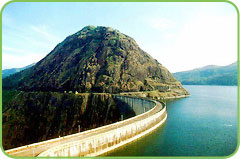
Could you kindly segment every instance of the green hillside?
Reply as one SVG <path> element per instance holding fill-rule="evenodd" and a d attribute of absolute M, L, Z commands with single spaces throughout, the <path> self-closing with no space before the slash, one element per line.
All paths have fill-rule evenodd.
<path fill-rule="evenodd" d="M 181 82 L 186 85 L 237 85 L 237 62 L 234 63 L 226 66 L 219 66 L 211 65 L 200 68 L 194 69 L 189 71 L 179 72 L 173 74 L 175 78 Z"/>

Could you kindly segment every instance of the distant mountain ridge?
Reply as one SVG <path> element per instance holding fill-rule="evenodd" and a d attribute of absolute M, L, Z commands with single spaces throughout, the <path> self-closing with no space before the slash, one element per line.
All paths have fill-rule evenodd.
<path fill-rule="evenodd" d="M 235 62 L 231 64 L 226 66 L 222 66 L 210 65 L 204 67 L 198 68 L 192 70 L 174 73 L 173 76 L 183 84 L 188 85 L 237 85 L 237 74 L 238 76 L 237 69 L 237 62 Z"/>
<path fill-rule="evenodd" d="M 31 64 L 21 68 L 16 68 L 6 69 L 2 70 L 2 78 L 4 78 L 8 76 L 21 71 L 31 67 L 37 63 L 33 63 Z"/>

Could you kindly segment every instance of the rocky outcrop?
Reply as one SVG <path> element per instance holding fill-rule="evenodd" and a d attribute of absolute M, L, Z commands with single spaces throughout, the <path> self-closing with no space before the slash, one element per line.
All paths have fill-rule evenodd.
<path fill-rule="evenodd" d="M 133 38 L 121 33 L 117 30 L 107 27 L 99 27 L 87 26 L 78 32 L 68 37 L 54 48 L 47 56 L 32 67 L 28 69 L 15 74 L 8 77 L 3 80 L 3 89 L 16 89 L 26 91 L 56 91 L 60 92 L 67 91 L 90 92 L 108 92 L 112 93 L 142 91 L 151 91 L 156 90 L 163 91 L 168 89 L 168 85 L 172 85 L 176 86 L 178 82 L 166 68 L 139 47 Z"/>

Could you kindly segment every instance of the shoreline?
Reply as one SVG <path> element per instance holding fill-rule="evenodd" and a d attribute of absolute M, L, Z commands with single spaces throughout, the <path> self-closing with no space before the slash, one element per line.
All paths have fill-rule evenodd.
<path fill-rule="evenodd" d="M 183 86 L 218 86 L 222 87 L 220 86 L 227 87 L 225 86 L 230 87 L 228 86 L 233 87 L 237 87 L 239 85 L 208 85 L 194 84 L 183 84 Z"/>
<path fill-rule="evenodd" d="M 175 96 L 163 98 L 166 100 L 171 99 L 177 99 L 181 98 L 190 97 L 192 95 L 181 95 L 179 96 Z"/>

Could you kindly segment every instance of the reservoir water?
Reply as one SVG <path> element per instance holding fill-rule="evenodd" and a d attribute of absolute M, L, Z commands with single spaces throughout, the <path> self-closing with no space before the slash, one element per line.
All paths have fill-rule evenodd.
<path fill-rule="evenodd" d="M 150 134 L 134 142 L 128 144 L 113 152 L 108 153 L 107 156 L 226 156 L 232 154 L 235 150 L 237 146 L 237 86 L 195 86 L 185 85 L 184 87 L 190 92 L 191 96 L 186 98 L 171 100 L 167 101 L 167 106 L 168 118 L 165 124 Z"/>

